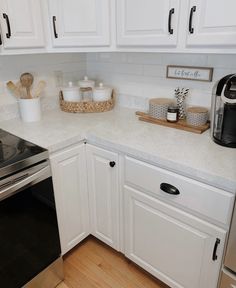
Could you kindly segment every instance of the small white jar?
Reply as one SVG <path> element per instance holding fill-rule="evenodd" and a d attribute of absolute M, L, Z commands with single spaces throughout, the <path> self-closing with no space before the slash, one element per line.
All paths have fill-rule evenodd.
<path fill-rule="evenodd" d="M 103 83 L 100 83 L 99 86 L 94 88 L 93 93 L 93 100 L 97 102 L 103 101 L 107 101 L 111 99 L 112 89 L 112 88 L 104 86 Z"/>
<path fill-rule="evenodd" d="M 74 102 L 82 101 L 81 100 L 81 96 L 80 94 L 79 87 L 75 86 L 74 87 L 72 82 L 69 82 L 67 87 L 63 87 L 62 91 L 63 93 L 63 97 L 65 101 Z"/>

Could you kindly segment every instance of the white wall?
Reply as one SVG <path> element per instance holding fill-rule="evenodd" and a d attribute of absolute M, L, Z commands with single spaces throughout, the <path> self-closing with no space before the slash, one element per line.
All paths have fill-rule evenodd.
<path fill-rule="evenodd" d="M 177 54 L 143 53 L 87 53 L 87 73 L 90 77 L 114 86 L 118 92 L 118 100 L 120 105 L 140 109 L 147 109 L 148 105 L 148 99 L 160 97 L 170 98 L 174 98 L 174 89 L 177 87 L 186 87 L 190 88 L 190 94 L 187 100 L 187 105 L 198 105 L 210 107 L 211 103 L 211 99 L 212 89 L 215 82 L 224 76 L 231 73 L 236 73 L 236 55 L 217 55 L 195 54 Z M 195 81 L 166 79 L 166 65 L 178 65 L 197 66 L 214 67 L 213 82 L 209 83 Z"/>
<path fill-rule="evenodd" d="M 6 83 L 11 79 L 15 84 L 19 79 L 20 75 L 24 72 L 31 72 L 35 77 L 34 83 L 37 84 L 39 80 L 45 80 L 47 84 L 46 88 L 42 96 L 42 105 L 44 110 L 48 109 L 52 109 L 58 106 L 58 97 L 59 89 L 57 77 L 55 75 L 55 71 L 59 71 L 63 72 L 64 83 L 71 80 L 76 82 L 84 76 L 86 72 L 86 54 L 73 53 L 68 53 L 66 54 L 49 54 L 6 56 L 0 56 L 0 120 L 5 120 L 17 117 L 18 115 L 18 111 L 17 100 L 7 88 Z"/>

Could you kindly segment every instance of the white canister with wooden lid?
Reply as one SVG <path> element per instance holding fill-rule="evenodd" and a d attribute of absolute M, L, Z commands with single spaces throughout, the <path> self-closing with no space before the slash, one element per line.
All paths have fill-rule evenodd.
<path fill-rule="evenodd" d="M 186 120 L 188 125 L 195 126 L 202 126 L 206 124 L 208 120 L 209 116 L 208 109 L 204 107 L 189 107 L 187 110 L 187 116 Z"/>
<path fill-rule="evenodd" d="M 102 101 L 107 101 L 111 99 L 112 89 L 111 87 L 104 86 L 104 84 L 103 83 L 99 83 L 99 86 L 94 88 L 93 93 L 93 101 L 99 102 Z"/>
<path fill-rule="evenodd" d="M 169 106 L 174 105 L 175 103 L 174 99 L 164 98 L 154 98 L 149 100 L 149 115 L 157 119 L 166 120 L 167 116 L 167 111 Z"/>

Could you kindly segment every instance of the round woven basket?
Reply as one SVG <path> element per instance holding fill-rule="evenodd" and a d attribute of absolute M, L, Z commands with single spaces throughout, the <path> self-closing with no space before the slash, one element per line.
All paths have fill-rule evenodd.
<path fill-rule="evenodd" d="M 60 103 L 60 107 L 62 111 L 72 113 L 96 113 L 109 111 L 113 109 L 115 104 L 115 94 L 113 89 L 111 99 L 107 101 L 102 101 L 98 102 L 92 101 L 84 102 L 86 101 L 74 102 L 64 101 L 62 92 L 60 92 L 59 99 Z"/>

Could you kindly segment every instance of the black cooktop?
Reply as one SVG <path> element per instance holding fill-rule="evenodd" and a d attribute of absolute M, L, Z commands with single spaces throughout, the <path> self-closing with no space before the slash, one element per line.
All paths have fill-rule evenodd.
<path fill-rule="evenodd" d="M 5 131 L 0 128 L 0 178 L 7 176 L 34 164 L 48 158 L 48 154 L 47 150 L 32 143 L 20 138 Z"/>

